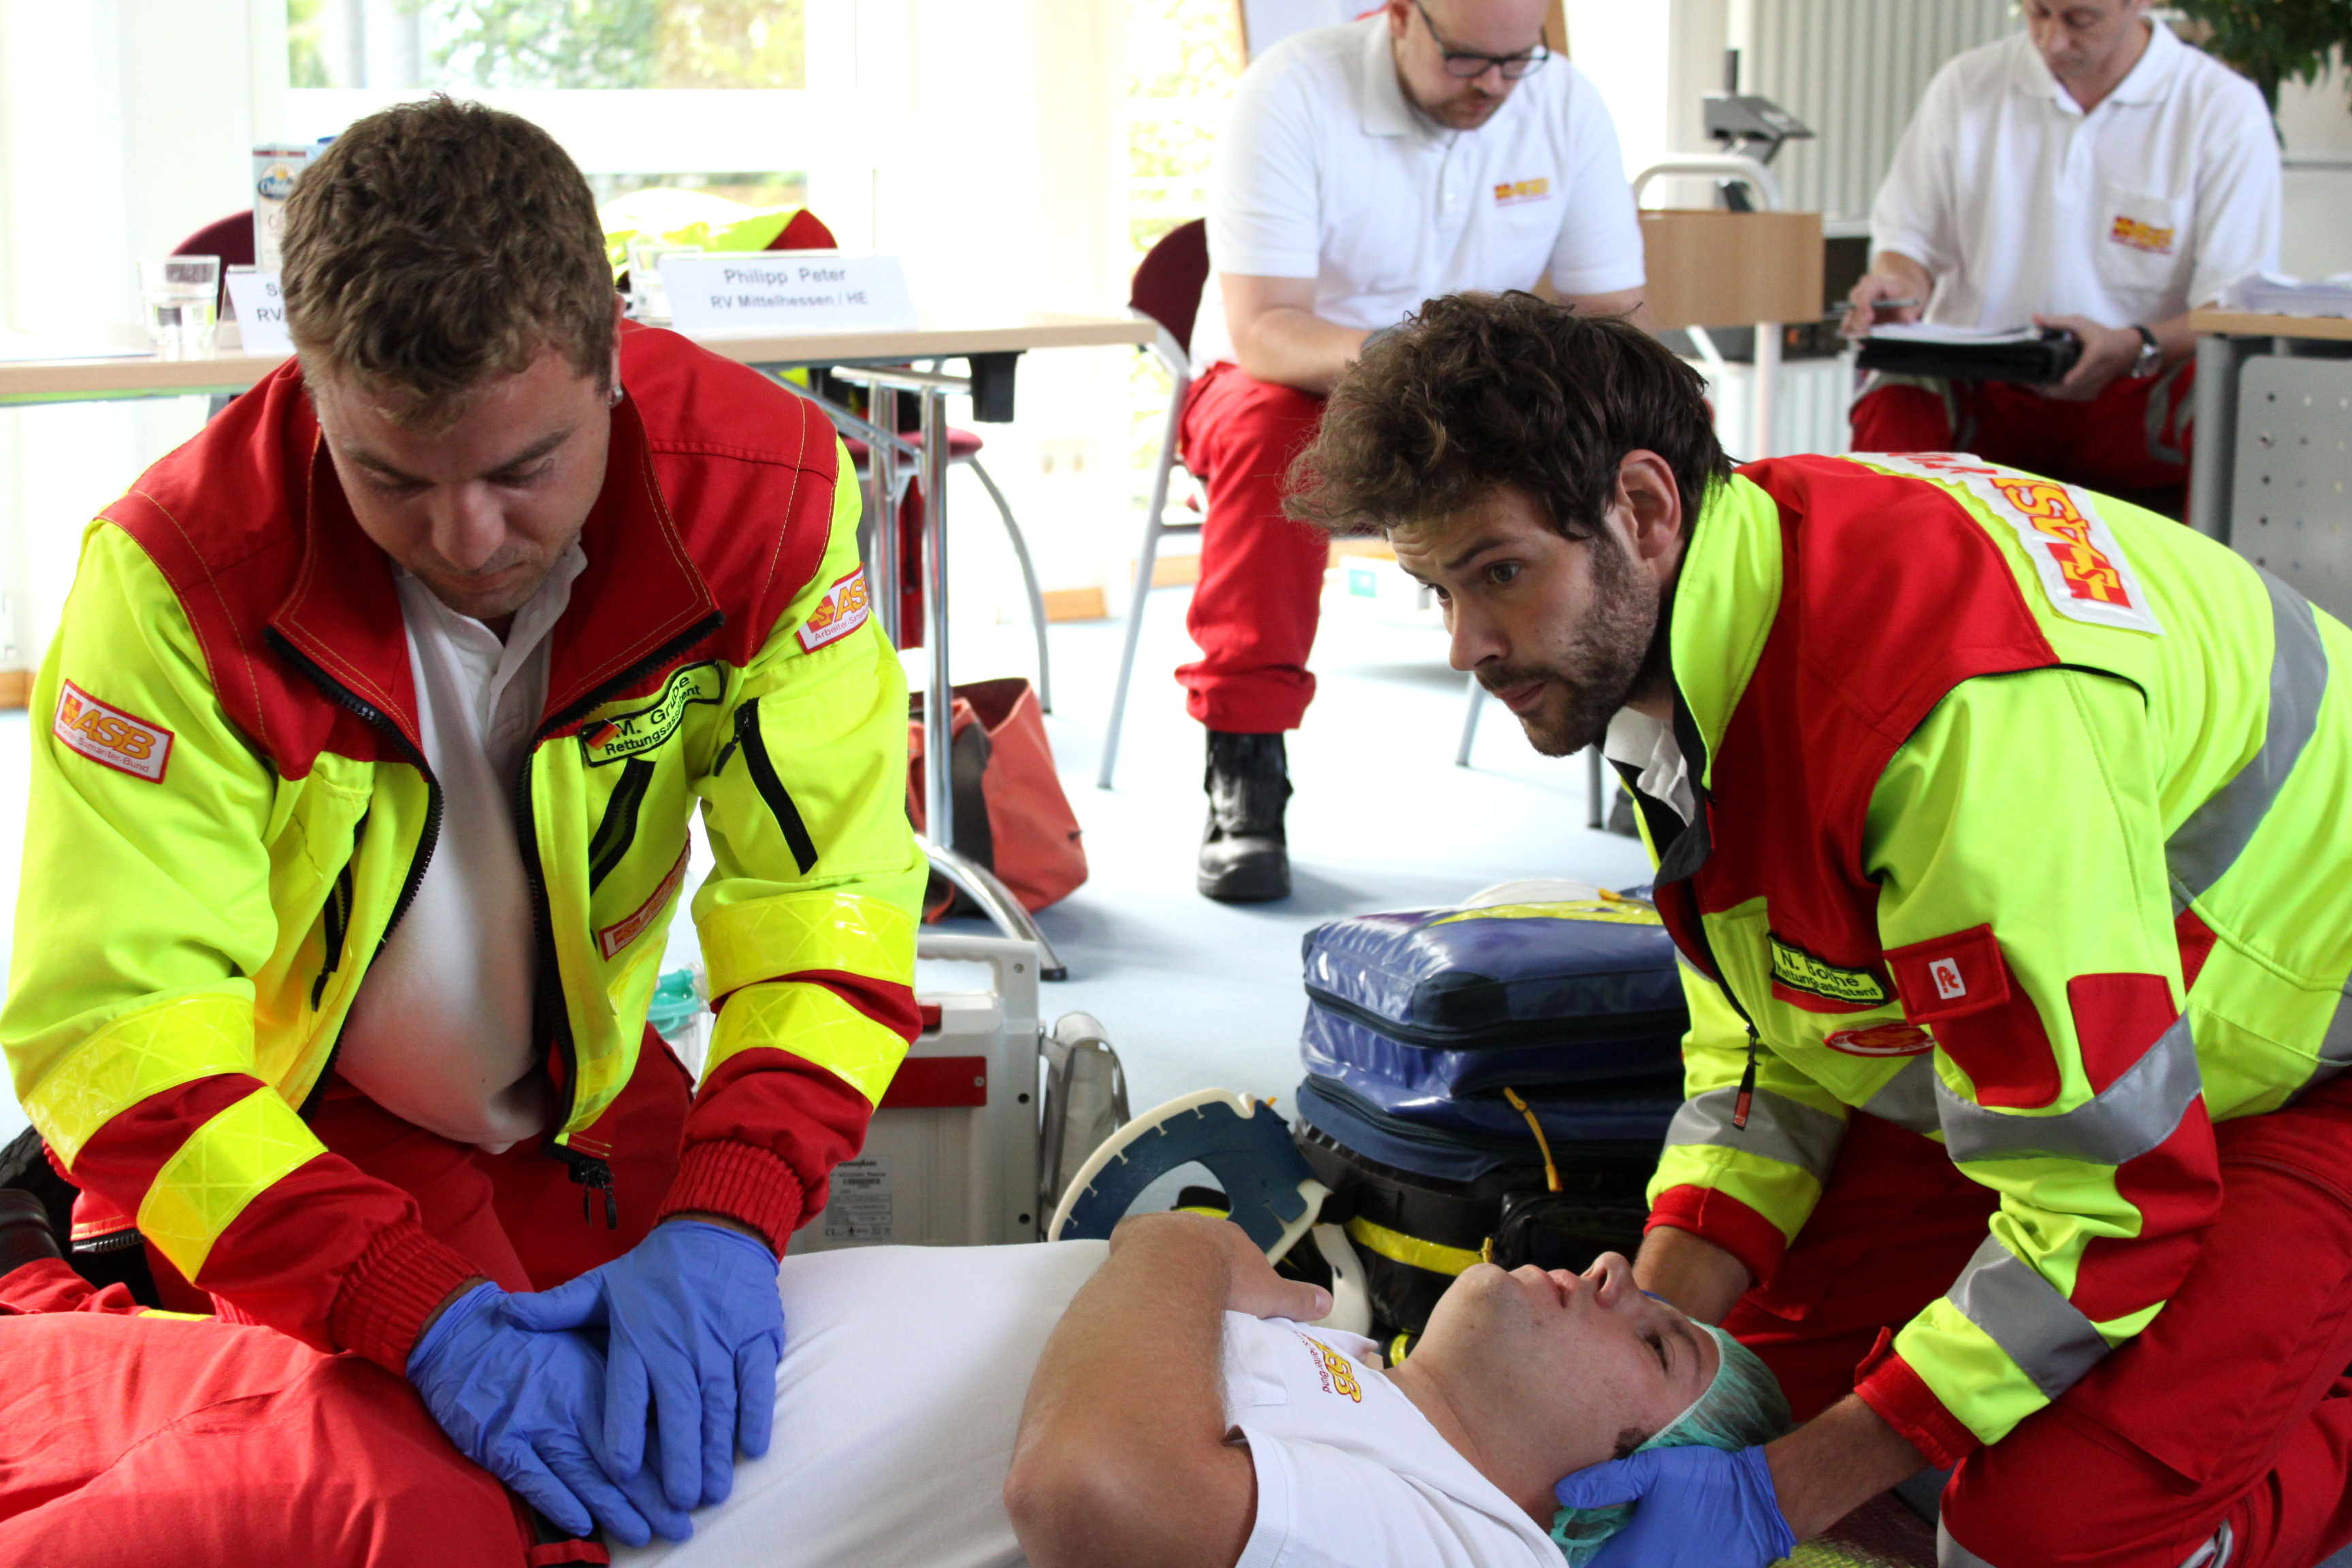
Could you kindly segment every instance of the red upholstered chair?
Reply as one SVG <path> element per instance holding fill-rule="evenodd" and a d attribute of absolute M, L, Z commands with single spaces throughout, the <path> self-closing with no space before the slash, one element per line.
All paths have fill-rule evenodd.
<path fill-rule="evenodd" d="M 1111 787 L 1127 698 L 1160 538 L 1170 532 L 1196 532 L 1202 527 L 1197 514 L 1171 521 L 1165 517 L 1171 479 L 1180 465 L 1176 446 L 1182 408 L 1192 382 L 1189 347 L 1211 267 L 1203 219 L 1180 224 L 1156 242 L 1132 274 L 1129 311 L 1151 321 L 1160 329 L 1149 349 L 1169 372 L 1173 382 L 1138 553 L 1137 569 L 1126 616 L 1126 633 L 1097 779 L 1098 788 Z"/>
<path fill-rule="evenodd" d="M 1041 710 L 1052 711 L 1046 622 L 1041 587 L 1023 534 L 1007 500 L 978 458 L 985 443 L 977 432 L 951 426 L 949 432 L 949 463 L 969 467 L 996 506 L 1022 574 L 1033 619 L 1038 670 L 1038 689 Z M 795 215 L 767 247 L 771 251 L 836 249 L 839 244 L 829 227 L 805 208 Z M 866 442 L 845 430 L 842 438 L 862 478 L 866 474 L 870 450 Z M 908 532 L 902 544 L 901 560 L 918 560 L 919 511 L 901 521 Z"/>
<path fill-rule="evenodd" d="M 176 246 L 170 254 L 176 255 L 218 257 L 221 268 L 220 302 L 225 309 L 226 301 L 226 275 L 230 267 L 256 265 L 256 250 L 253 213 L 249 210 L 226 216 L 200 228 Z"/>

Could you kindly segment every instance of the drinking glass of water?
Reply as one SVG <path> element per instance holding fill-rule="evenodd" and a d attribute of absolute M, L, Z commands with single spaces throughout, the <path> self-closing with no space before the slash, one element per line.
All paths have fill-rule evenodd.
<path fill-rule="evenodd" d="M 138 264 L 148 329 L 160 358 L 173 359 L 210 353 L 216 329 L 221 262 L 218 257 L 176 255 L 156 259 L 142 259 Z"/>
<path fill-rule="evenodd" d="M 630 287 L 630 314 L 635 321 L 667 326 L 672 319 L 669 300 L 659 270 L 663 260 L 672 257 L 702 255 L 705 248 L 698 245 L 678 245 L 656 237 L 631 239 L 628 247 Z"/>

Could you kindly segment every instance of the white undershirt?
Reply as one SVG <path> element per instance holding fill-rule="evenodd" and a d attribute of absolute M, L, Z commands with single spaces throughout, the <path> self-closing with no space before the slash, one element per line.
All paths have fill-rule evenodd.
<path fill-rule="evenodd" d="M 688 1542 L 612 1551 L 615 1568 L 1008 1568 L 1024 1562 L 1002 1500 L 1023 1401 L 1049 1331 L 1108 1252 L 1101 1241 L 938 1248 L 880 1246 L 785 1258 L 779 1280 L 789 1332 L 779 1373 L 773 1447 L 764 1458 L 738 1462 L 729 1500 L 698 1512 Z M 1257 1510 L 1240 1568 L 1559 1568 L 1559 1553 L 1540 1527 L 1465 1460 L 1379 1371 L 1368 1340 L 1228 1312 L 1224 1320 L 1223 1380 L 1227 1419 L 1247 1440 L 1257 1479 Z"/>
<path fill-rule="evenodd" d="M 549 633 L 563 613 L 586 558 L 575 540 L 516 616 L 503 644 L 486 625 L 445 606 L 421 580 L 395 568 L 425 759 L 443 793 L 442 818 L 433 855 L 411 906 L 367 973 L 343 1029 L 336 1066 L 341 1076 L 394 1115 L 442 1136 L 497 1152 L 544 1131 L 553 1111 L 552 1086 L 540 1068 L 531 1029 L 536 933 L 513 808 L 514 785 L 547 697 Z"/>
<path fill-rule="evenodd" d="M 1696 801 L 1686 763 L 1669 724 L 1630 707 L 1619 710 L 1610 722 L 1601 749 L 1605 760 L 1640 769 L 1634 785 L 1641 793 L 1669 806 L 1687 825 L 1696 818 Z"/>

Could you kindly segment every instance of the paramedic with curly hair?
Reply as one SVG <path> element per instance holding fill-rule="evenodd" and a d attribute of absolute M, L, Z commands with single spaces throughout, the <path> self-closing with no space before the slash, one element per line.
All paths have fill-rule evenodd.
<path fill-rule="evenodd" d="M 289 205 L 283 293 L 297 355 L 147 472 L 87 531 L 77 580 L 40 678 L 18 934 L 0 1032 L 21 1100 L 78 1198 L 77 1247 L 144 1247 L 165 1300 L 362 1355 L 411 1379 L 456 1443 L 571 1533 L 682 1534 L 685 1510 L 726 1495 L 736 1452 L 765 1449 L 782 1335 L 775 1260 L 851 1152 L 914 1033 L 912 914 L 924 871 L 904 813 L 906 698 L 897 660 L 868 616 L 856 550 L 856 491 L 825 419 L 776 384 L 667 332 L 622 325 L 588 185 L 548 135 L 514 116 L 436 98 L 362 119 L 305 174 Z M 646 1023 L 699 808 L 718 868 L 690 898 L 718 1015 L 700 1088 Z"/>
<path fill-rule="evenodd" d="M 2352 1540 L 2352 631 L 2229 549 L 2130 505 L 1971 458 L 1798 457 L 1727 468 L 1696 374 L 1638 331 L 1511 294 L 1437 300 L 1338 385 L 1294 506 L 1330 527 L 1386 531 L 1403 566 L 1444 599 L 1457 668 L 1474 670 L 1550 755 L 1601 742 L 1632 793 L 1658 859 L 1655 900 L 1686 963 L 1685 1101 L 1666 1139 L 1635 1279 L 1702 1321 L 1720 1323 L 1773 1366 L 1803 1426 L 1744 1455 L 1646 1455 L 1565 1481 L 1560 1500 L 1583 1508 L 1648 1495 L 1601 1564 L 1763 1563 L 1916 1471 L 1950 1470 L 1940 1508 L 1945 1565 L 2305 1568 Z"/>

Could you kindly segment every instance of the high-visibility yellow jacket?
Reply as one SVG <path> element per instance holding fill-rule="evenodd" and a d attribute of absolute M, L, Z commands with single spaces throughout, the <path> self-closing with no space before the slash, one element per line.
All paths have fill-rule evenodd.
<path fill-rule="evenodd" d="M 37 685 L 27 838 L 8 998 L 0 1030 L 21 1102 L 65 1171 L 135 1225 L 186 1277 L 255 1321 L 402 1367 L 419 1321 L 473 1267 L 423 1231 L 407 1196 L 323 1150 L 299 1112 L 322 1084 L 352 999 L 421 879 L 436 841 L 442 795 L 423 758 L 404 631 L 388 561 L 357 528 L 323 449 L 298 368 L 290 363 L 152 469 L 87 531 L 77 581 Z M 866 611 L 855 538 L 858 495 L 830 426 L 807 402 L 668 332 L 626 327 L 606 481 L 581 536 L 587 563 L 552 633 L 546 708 L 517 787 L 517 821 L 538 915 L 538 1032 L 562 1109 L 547 1147 L 591 1185 L 610 1181 L 597 1122 L 632 1076 L 685 870 L 689 814 L 700 807 L 718 866 L 692 900 L 719 1017 L 672 1192 L 619 1194 L 620 1202 L 732 1215 L 782 1245 L 863 1131 L 918 1026 L 911 989 L 915 914 L 925 869 L 905 814 L 906 698 L 898 659 Z"/>
<path fill-rule="evenodd" d="M 1657 801 L 1640 802 L 1660 858 L 1658 903 L 1685 955 L 1695 1023 L 1685 1046 L 1686 1097 L 1652 1188 L 1653 1218 L 1723 1244 L 1765 1281 L 1820 1197 L 1851 1114 L 1865 1111 L 1943 1142 L 1959 1170 L 2000 1196 L 1987 1239 L 1949 1290 L 1907 1324 L 1859 1383 L 1860 1394 L 1940 1465 L 2001 1436 L 2151 1322 L 2196 1258 L 2221 1197 L 2211 1123 L 2270 1110 L 2352 1062 L 2352 836 L 2351 632 L 2224 547 L 2142 510 L 1968 458 L 1866 457 L 1760 462 L 1718 490 L 1693 527 L 1670 612 L 1675 730 L 1703 805 L 1689 828 Z M 1737 1125 L 1753 1027 L 1756 1052 L 1745 1127 Z"/>

